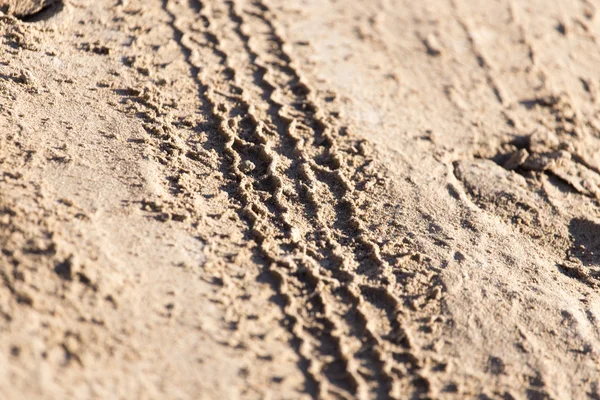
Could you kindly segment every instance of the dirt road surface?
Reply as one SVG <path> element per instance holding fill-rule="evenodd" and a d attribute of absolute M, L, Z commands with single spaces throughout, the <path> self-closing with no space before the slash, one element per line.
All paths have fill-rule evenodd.
<path fill-rule="evenodd" d="M 161 0 L 67 0 L 63 2 L 0 1 L 0 157 L 0 386 L 3 399 L 32 399 L 297 399 L 302 398 L 379 399 L 535 399 L 600 398 L 600 20 L 597 1 L 486 0 Z"/>

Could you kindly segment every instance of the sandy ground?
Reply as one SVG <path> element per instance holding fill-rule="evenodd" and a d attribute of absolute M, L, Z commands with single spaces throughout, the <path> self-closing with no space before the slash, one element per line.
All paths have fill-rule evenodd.
<path fill-rule="evenodd" d="M 172 399 L 425 398 L 532 399 L 600 398 L 600 28 L 599 3 L 587 0 L 441 0 L 183 0 L 11 1 L 0 2 L 0 114 L 0 388 L 5 399 Z"/>

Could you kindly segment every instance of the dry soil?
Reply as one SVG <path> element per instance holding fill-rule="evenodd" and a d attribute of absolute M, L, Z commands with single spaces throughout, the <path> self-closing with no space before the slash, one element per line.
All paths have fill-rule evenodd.
<path fill-rule="evenodd" d="M 598 1 L 492 0 L 122 0 L 0 1 L 0 120 L 0 386 L 3 399 L 185 399 L 262 398 L 533 399 L 600 398 L 600 21 Z"/>

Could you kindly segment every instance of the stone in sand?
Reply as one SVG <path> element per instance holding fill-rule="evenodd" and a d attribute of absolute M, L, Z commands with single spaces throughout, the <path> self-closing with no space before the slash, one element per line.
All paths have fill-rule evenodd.
<path fill-rule="evenodd" d="M 35 13 L 52 4 L 57 2 L 57 0 L 0 0 L 0 10 L 6 14 L 13 15 L 20 17 L 31 15 Z"/>

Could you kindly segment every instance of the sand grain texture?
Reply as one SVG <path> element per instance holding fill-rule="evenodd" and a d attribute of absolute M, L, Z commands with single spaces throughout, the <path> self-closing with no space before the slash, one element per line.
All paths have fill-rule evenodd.
<path fill-rule="evenodd" d="M 360 398 L 600 398 L 600 239 L 600 137 L 598 21 L 595 2 L 429 0 L 418 2 L 381 0 L 71 1 L 26 23 L 16 17 L 41 11 L 49 2 L 0 2 L 12 15 L 0 16 L 0 355 L 0 381 L 5 398 Z"/>

